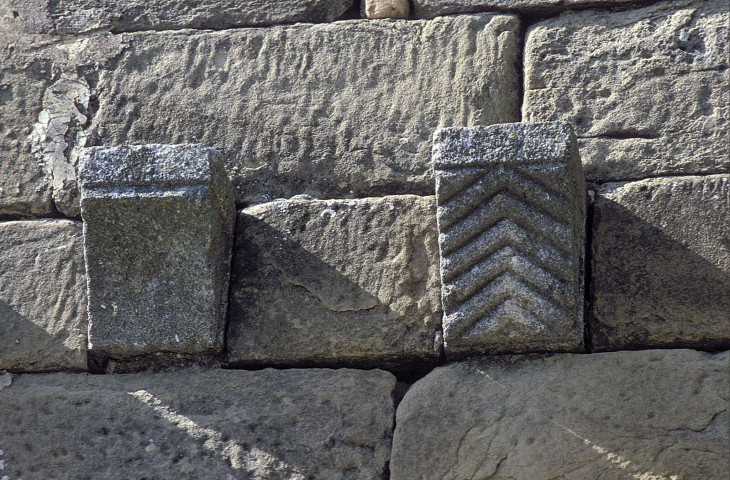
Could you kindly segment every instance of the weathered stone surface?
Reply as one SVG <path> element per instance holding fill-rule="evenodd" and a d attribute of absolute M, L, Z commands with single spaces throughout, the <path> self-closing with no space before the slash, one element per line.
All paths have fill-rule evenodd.
<path fill-rule="evenodd" d="M 84 220 L 84 246 L 87 265 L 89 300 L 89 349 L 100 356 L 116 358 L 162 351 L 189 354 L 210 354 L 222 349 L 235 212 L 232 189 L 223 168 L 221 156 L 214 150 L 200 145 L 150 145 L 129 147 L 95 147 L 82 150 L 80 159 L 81 209 Z"/>
<path fill-rule="evenodd" d="M 352 0 L 203 0 L 192 2 L 185 0 L 127 0 L 122 2 L 105 0 L 8 0 L 13 11 L 17 13 L 20 23 L 26 30 L 38 33 L 75 34 L 103 30 L 118 32 L 191 28 L 206 29 L 221 29 L 245 26 L 261 26 L 282 23 L 305 22 L 329 22 L 339 17 L 352 7 Z"/>
<path fill-rule="evenodd" d="M 410 7 L 408 0 L 361 0 L 361 9 L 364 17 L 371 19 L 404 18 L 408 18 Z"/>
<path fill-rule="evenodd" d="M 90 106 L 90 86 L 84 75 L 106 66 L 119 51 L 124 40 L 118 36 L 97 36 L 72 43 L 57 37 L 26 34 L 20 21 L 6 0 L 0 0 L 0 172 L 0 215 L 48 215 L 54 213 L 54 208 L 69 216 L 79 216 L 78 189 L 76 182 L 76 168 L 78 149 L 87 143 L 86 128 L 89 122 Z"/>
<path fill-rule="evenodd" d="M 594 210 L 592 272 L 592 293 L 590 326 L 594 347 L 600 350 L 655 347 L 690 346 L 702 348 L 729 348 L 730 341 L 730 175 L 713 175 L 704 177 L 670 177 L 627 183 L 605 183 L 597 193 Z"/>
<path fill-rule="evenodd" d="M 9 387 L 0 390 L 0 448 L 4 465 L 2 473 L 10 478 L 121 478 L 180 479 L 184 478 L 300 480 L 313 479 L 381 479 L 389 457 L 393 422 L 393 402 L 391 396 L 396 379 L 384 371 L 328 370 L 245 371 L 188 369 L 169 373 L 124 375 L 44 374 L 16 376 Z"/>
<path fill-rule="evenodd" d="M 429 162 L 431 133 L 439 126 L 501 123 L 518 119 L 518 89 L 515 62 L 519 60 L 520 24 L 515 16 L 474 15 L 425 21 L 376 21 L 358 20 L 319 25 L 300 25 L 210 33 L 141 33 L 130 35 L 131 45 L 110 72 L 101 72 L 98 84 L 99 107 L 91 128 L 99 145 L 200 142 L 223 150 L 239 203 L 308 194 L 320 197 L 341 198 L 400 193 L 433 194 L 433 184 Z"/>
<path fill-rule="evenodd" d="M 410 363 L 435 361 L 439 356 L 441 306 L 439 301 L 438 250 L 433 197 L 391 196 L 375 199 L 316 201 L 299 200 L 279 201 L 248 208 L 239 213 L 232 277 L 231 300 L 227 341 L 229 361 L 242 364 L 348 364 L 405 367 Z"/>
<path fill-rule="evenodd" d="M 725 480 L 730 474 L 727 454 L 730 447 L 728 416 L 728 353 L 710 354 L 688 350 L 655 350 L 585 355 L 560 355 L 544 358 L 513 357 L 455 364 L 437 369 L 411 387 L 398 408 L 390 467 L 392 480 L 511 479 L 545 480 L 559 478 L 570 480 L 597 479 L 692 479 Z"/>
<path fill-rule="evenodd" d="M 66 369 L 77 370 L 86 369 L 86 337 L 87 325 L 86 302 L 86 285 L 82 241 L 82 228 L 80 223 L 66 220 L 39 220 L 35 221 L 16 221 L 0 223 L 0 370 L 7 369 L 17 371 L 42 371 Z"/>
<path fill-rule="evenodd" d="M 433 162 L 436 179 L 437 212 L 444 314 L 443 325 L 446 354 L 451 356 L 476 353 L 543 351 L 573 351 L 583 349 L 583 268 L 586 204 L 586 188 L 575 136 L 567 123 L 547 124 L 509 124 L 486 127 L 442 129 L 434 134 Z"/>
<path fill-rule="evenodd" d="M 729 0 L 688 2 L 683 0 L 659 3 L 646 8 L 621 12 L 587 11 L 570 13 L 533 25 L 528 32 L 525 50 L 525 97 L 522 117 L 526 121 L 565 120 L 575 125 L 588 178 L 599 181 L 636 179 L 670 173 L 721 173 L 730 170 L 730 76 L 728 69 L 730 6 Z"/>
<path fill-rule="evenodd" d="M 484 11 L 506 11 L 535 12 L 550 12 L 573 8 L 596 6 L 619 6 L 638 2 L 635 0 L 413 0 L 414 8 L 414 15 L 418 18 L 433 18 L 439 15 L 444 15 L 460 13 L 468 13 Z"/>

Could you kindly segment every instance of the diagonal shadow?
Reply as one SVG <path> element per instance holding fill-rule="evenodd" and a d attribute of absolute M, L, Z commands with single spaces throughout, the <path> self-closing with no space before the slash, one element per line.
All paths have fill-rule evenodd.
<path fill-rule="evenodd" d="M 227 342 L 230 365 L 341 366 L 375 367 L 405 370 L 417 365 L 436 362 L 437 356 L 433 350 L 435 328 L 423 327 L 423 318 L 415 319 L 418 300 L 427 293 L 426 278 L 414 279 L 407 286 L 397 308 L 392 307 L 393 298 L 383 298 L 379 290 L 383 283 L 391 281 L 380 277 L 389 274 L 387 265 L 373 265 L 345 255 L 328 255 L 326 248 L 342 249 L 355 255 L 358 251 L 376 252 L 375 258 L 385 258 L 388 246 L 388 232 L 380 231 L 350 239 L 346 230 L 336 239 L 322 237 L 320 244 L 303 246 L 297 239 L 298 234 L 310 234 L 273 226 L 259 218 L 240 211 L 233 260 Z M 305 228 L 306 220 L 295 222 L 292 228 Z M 439 303 L 434 317 L 440 326 L 441 316 Z M 409 276 L 410 272 L 400 272 L 403 278 L 391 280 L 398 283 Z M 425 276 L 428 265 L 420 266 Z"/>
<path fill-rule="evenodd" d="M 659 226 L 652 224 L 618 203 L 605 197 L 600 197 L 594 210 L 592 250 L 591 309 L 589 324 L 594 347 L 600 351 L 625 349 L 664 348 L 678 347 L 717 350 L 730 348 L 730 223 L 717 229 L 717 220 L 710 235 L 690 225 L 691 245 L 674 238 Z M 679 219 L 655 218 L 653 222 L 675 222 Z M 689 224 L 699 225 L 703 219 L 686 219 Z"/>

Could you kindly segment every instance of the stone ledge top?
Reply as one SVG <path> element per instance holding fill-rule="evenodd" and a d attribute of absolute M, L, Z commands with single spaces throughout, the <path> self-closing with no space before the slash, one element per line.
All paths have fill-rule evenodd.
<path fill-rule="evenodd" d="M 559 162 L 564 163 L 570 159 L 572 150 L 577 143 L 571 125 L 565 122 L 552 122 L 550 123 L 514 123 L 488 126 L 443 128 L 436 131 L 433 138 L 433 164 L 435 168 L 441 169 L 502 164 L 538 164 Z"/>
<path fill-rule="evenodd" d="M 195 144 L 165 145 L 159 144 L 113 147 L 92 147 L 83 149 L 79 158 L 79 181 L 82 188 L 156 185 L 161 186 L 208 184 L 218 175 L 224 175 L 221 155 L 217 150 L 203 145 Z"/>

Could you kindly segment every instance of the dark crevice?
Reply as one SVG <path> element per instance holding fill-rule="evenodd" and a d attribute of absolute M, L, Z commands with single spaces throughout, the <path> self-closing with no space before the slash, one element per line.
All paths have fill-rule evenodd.
<path fill-rule="evenodd" d="M 589 138 L 622 140 L 641 139 L 649 139 L 651 140 L 661 138 L 661 134 L 644 132 L 628 129 L 630 130 L 621 130 L 611 131 L 596 135 L 582 135 L 578 138 L 584 139 Z"/>
<path fill-rule="evenodd" d="M 590 320 L 592 300 L 592 241 L 595 193 L 595 187 L 589 185 L 587 193 L 586 216 L 585 222 L 584 263 L 583 279 L 584 285 L 584 308 L 583 312 L 584 342 L 586 353 L 593 353 L 593 349 L 592 338 L 590 326 Z"/>
<path fill-rule="evenodd" d="M 701 172 L 692 172 L 688 173 L 684 172 L 670 172 L 656 173 L 652 175 L 603 180 L 592 179 L 587 180 L 598 186 L 599 186 L 611 183 L 627 183 L 671 177 L 704 177 L 714 175 L 723 175 L 730 174 L 730 168 L 720 166 L 718 167 Z"/>

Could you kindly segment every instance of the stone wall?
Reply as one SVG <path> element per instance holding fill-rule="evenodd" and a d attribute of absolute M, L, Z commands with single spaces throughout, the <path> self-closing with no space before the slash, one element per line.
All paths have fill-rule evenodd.
<path fill-rule="evenodd" d="M 152 0 L 0 0 L 0 480 L 69 478 L 374 479 L 726 479 L 730 474 L 730 69 L 730 0 L 553 0 Z"/>

